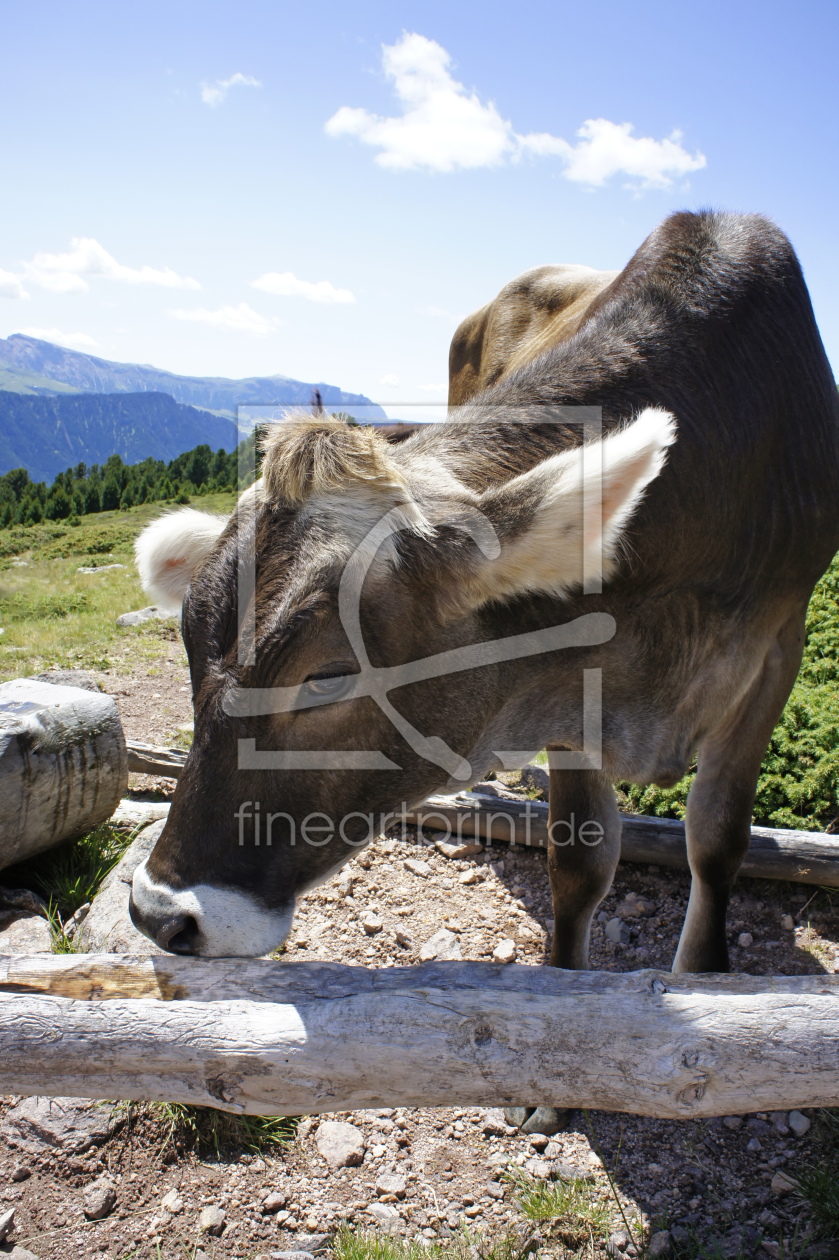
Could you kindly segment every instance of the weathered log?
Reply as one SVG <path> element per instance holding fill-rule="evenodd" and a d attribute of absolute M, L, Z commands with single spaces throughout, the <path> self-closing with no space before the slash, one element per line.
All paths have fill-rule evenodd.
<path fill-rule="evenodd" d="M 116 704 L 111 696 L 81 688 L 53 684 L 30 679 L 19 679 L 0 685 L 0 869 L 85 832 L 110 817 L 128 786 L 127 752 Z"/>
<path fill-rule="evenodd" d="M 187 759 L 187 751 L 168 748 L 127 740 L 128 768 L 130 772 L 175 778 L 179 778 Z"/>
<path fill-rule="evenodd" d="M 465 792 L 454 796 L 434 796 L 404 817 L 407 823 L 444 831 L 446 823 L 454 836 L 542 847 L 548 845 L 548 806 L 543 802 L 496 797 L 486 794 Z M 749 850 L 740 869 L 742 874 L 759 878 L 779 879 L 839 888 L 839 837 L 820 833 L 752 827 Z M 622 818 L 621 860 L 688 869 L 685 831 L 683 822 L 623 813 Z M 559 829 L 556 837 L 561 843 L 568 840 L 567 829 Z M 584 843 L 575 835 L 574 844 Z"/>
<path fill-rule="evenodd" d="M 0 1093 L 179 1101 L 256 1114 L 301 1114 L 380 1106 L 527 1105 L 582 1106 L 661 1117 L 683 1118 L 821 1105 L 839 1102 L 839 978 L 670 975 L 653 971 L 613 974 L 454 962 L 376 971 L 334 964 L 92 955 L 0 958 Z"/>

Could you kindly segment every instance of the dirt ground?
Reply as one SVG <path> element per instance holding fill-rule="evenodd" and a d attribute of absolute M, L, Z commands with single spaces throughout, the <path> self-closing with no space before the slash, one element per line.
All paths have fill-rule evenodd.
<path fill-rule="evenodd" d="M 611 1169 L 628 1224 L 670 1230 L 675 1254 L 698 1255 L 692 1236 L 715 1242 L 721 1256 L 779 1256 L 778 1238 L 790 1238 L 806 1211 L 794 1193 L 779 1191 L 777 1172 L 793 1172 L 812 1148 L 814 1127 L 798 1136 L 785 1113 L 674 1122 L 605 1114 L 572 1112 L 566 1128 L 547 1140 L 513 1131 L 488 1100 L 485 1109 L 385 1109 L 304 1120 L 290 1146 L 257 1158 L 235 1150 L 216 1156 L 172 1149 L 158 1120 L 140 1116 L 80 1154 L 16 1149 L 0 1124 L 0 1212 L 16 1207 L 13 1241 L 42 1258 L 74 1255 L 174 1257 L 229 1256 L 249 1260 L 278 1251 L 317 1249 L 343 1220 L 358 1228 L 377 1228 L 422 1241 L 445 1240 L 463 1225 L 489 1236 L 516 1228 L 523 1244 L 535 1228 L 524 1221 L 501 1169 L 511 1160 L 538 1179 L 566 1164 L 564 1176 L 578 1176 L 612 1216 L 601 1240 L 546 1231 L 531 1244 L 545 1255 L 564 1256 L 589 1243 L 588 1255 L 605 1255 L 605 1237 L 625 1227 L 600 1158 Z M 512 941 L 518 964 L 543 965 L 553 924 L 544 852 L 496 846 L 462 858 L 444 855 L 431 835 L 411 833 L 380 840 L 349 863 L 333 880 L 303 898 L 286 949 L 293 958 L 382 967 L 418 962 L 442 927 L 447 955 L 487 961 L 501 941 Z M 742 879 L 734 892 L 729 919 L 732 969 L 753 974 L 825 974 L 839 971 L 839 902 L 812 888 Z M 592 928 L 591 966 L 609 972 L 670 967 L 690 890 L 688 876 L 623 863 Z M 189 682 L 180 644 L 174 640 L 155 677 L 100 675 L 100 684 L 116 697 L 127 736 L 163 744 L 191 717 Z M 362 1133 L 362 1164 L 331 1171 L 318 1149 L 317 1130 L 323 1119 L 349 1121 Z M 117 1204 L 101 1222 L 84 1218 L 84 1188 L 103 1174 L 112 1176 Z M 222 1233 L 216 1238 L 199 1230 L 200 1209 L 215 1205 L 224 1211 Z M 132 789 L 173 792 L 174 782 L 132 775 Z M 617 917 L 625 927 L 617 943 L 606 936 L 606 926 Z M 179 1203 L 164 1209 L 162 1199 L 174 1188 Z"/>

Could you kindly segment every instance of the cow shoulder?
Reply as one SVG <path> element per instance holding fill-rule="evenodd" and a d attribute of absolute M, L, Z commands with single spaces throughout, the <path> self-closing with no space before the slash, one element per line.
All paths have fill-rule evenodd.
<path fill-rule="evenodd" d="M 462 321 L 452 340 L 449 358 L 449 406 L 460 405 L 552 346 L 574 334 L 585 320 L 589 306 L 619 273 L 598 271 L 582 265 L 554 264 L 531 269 L 506 284 L 495 299 Z"/>

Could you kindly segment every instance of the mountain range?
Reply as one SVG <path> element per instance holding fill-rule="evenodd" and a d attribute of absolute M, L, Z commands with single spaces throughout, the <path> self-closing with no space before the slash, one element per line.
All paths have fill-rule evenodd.
<path fill-rule="evenodd" d="M 130 463 L 151 456 L 166 460 L 203 442 L 230 450 L 251 426 L 238 412 L 239 406 L 309 406 L 317 390 L 326 409 L 349 411 L 367 422 L 387 421 L 386 413 L 364 395 L 350 393 L 323 382 L 307 383 L 280 375 L 240 379 L 182 376 L 150 366 L 113 362 L 19 333 L 0 340 L 0 475 L 13 467 L 25 467 L 36 480 L 53 478 L 57 472 L 76 462 L 102 463 L 115 451 Z"/>

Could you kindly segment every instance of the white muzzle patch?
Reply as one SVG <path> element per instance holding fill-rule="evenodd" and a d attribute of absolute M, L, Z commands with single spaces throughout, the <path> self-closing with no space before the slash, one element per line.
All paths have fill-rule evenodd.
<path fill-rule="evenodd" d="M 267 910 L 248 894 L 207 884 L 197 885 L 187 889 L 174 889 L 153 880 L 149 875 L 144 861 L 135 871 L 132 883 L 133 900 L 139 913 L 150 921 L 169 919 L 184 915 L 193 919 L 199 931 L 193 952 L 202 956 L 221 957 L 228 956 L 257 957 L 275 950 L 284 942 L 291 928 L 295 906 L 294 901 L 279 910 Z"/>

